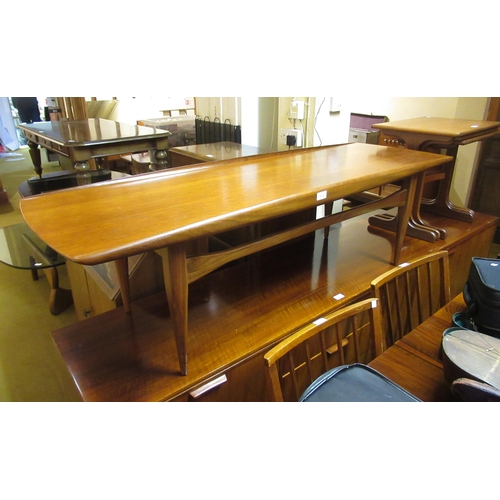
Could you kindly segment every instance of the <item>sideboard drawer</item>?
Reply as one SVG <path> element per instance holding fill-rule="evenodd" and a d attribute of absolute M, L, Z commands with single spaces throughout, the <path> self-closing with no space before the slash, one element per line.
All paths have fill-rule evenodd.
<path fill-rule="evenodd" d="M 263 353 L 259 353 L 243 363 L 232 368 L 223 373 L 216 376 L 204 383 L 182 394 L 173 400 L 176 402 L 246 402 L 269 401 L 264 363 Z"/>

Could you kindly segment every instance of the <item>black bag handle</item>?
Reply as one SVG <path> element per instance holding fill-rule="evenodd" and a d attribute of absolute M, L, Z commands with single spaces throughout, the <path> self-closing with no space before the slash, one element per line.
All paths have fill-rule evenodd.
<path fill-rule="evenodd" d="M 470 316 L 474 315 L 477 311 L 477 303 L 472 297 L 470 293 L 469 287 L 469 283 L 467 281 L 464 286 L 463 293 L 464 299 L 467 306 L 468 307 L 467 312 Z"/>

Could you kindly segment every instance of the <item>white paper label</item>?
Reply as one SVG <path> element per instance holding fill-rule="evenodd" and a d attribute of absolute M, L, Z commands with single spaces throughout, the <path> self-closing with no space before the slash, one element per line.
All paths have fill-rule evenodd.
<path fill-rule="evenodd" d="M 313 324 L 318 326 L 326 322 L 326 319 L 324 318 L 320 318 L 318 319 L 314 321 L 313 320 Z"/>

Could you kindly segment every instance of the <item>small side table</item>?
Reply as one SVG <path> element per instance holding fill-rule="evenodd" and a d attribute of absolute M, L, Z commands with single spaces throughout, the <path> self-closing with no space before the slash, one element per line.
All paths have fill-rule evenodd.
<path fill-rule="evenodd" d="M 421 117 L 393 122 L 385 122 L 373 125 L 373 129 L 378 129 L 399 143 L 404 143 L 408 149 L 439 153 L 443 152 L 450 157 L 451 161 L 422 175 L 418 186 L 407 232 L 408 235 L 431 242 L 446 238 L 446 232 L 441 228 L 433 228 L 420 216 L 422 211 L 467 222 L 471 222 L 475 213 L 470 209 L 454 206 L 449 197 L 459 145 L 460 146 L 482 141 L 496 134 L 500 126 L 500 122 L 441 118 L 433 117 Z M 380 217 L 376 216 L 370 219 L 370 224 L 387 229 L 394 230 L 394 218 L 384 216 Z M 425 184 L 434 184 L 434 198 L 425 197 Z"/>
<path fill-rule="evenodd" d="M 65 264 L 65 259 L 47 245 L 24 223 L 20 223 L 2 228 L 0 228 L 0 262 L 12 267 L 31 271 L 33 280 L 38 280 L 38 270 L 43 270 L 51 287 L 49 301 L 49 309 L 52 315 L 57 315 L 69 307 L 73 302 L 71 290 L 60 288 L 57 267 Z"/>

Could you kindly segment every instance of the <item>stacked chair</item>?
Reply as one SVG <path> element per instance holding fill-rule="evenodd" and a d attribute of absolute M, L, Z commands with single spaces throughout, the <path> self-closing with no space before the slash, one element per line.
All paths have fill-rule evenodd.
<path fill-rule="evenodd" d="M 393 268 L 371 282 L 372 297 L 336 310 L 296 331 L 265 354 L 264 360 L 268 375 L 269 385 L 275 401 L 329 402 L 384 401 L 419 401 L 418 399 L 378 372 L 368 366 L 369 362 L 451 300 L 448 252 L 437 252 Z"/>

